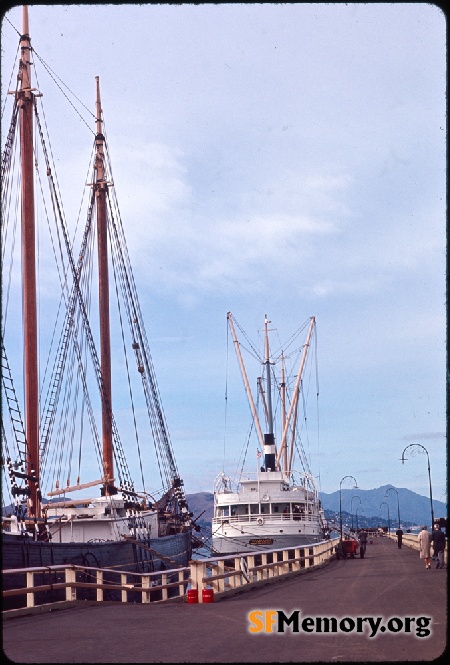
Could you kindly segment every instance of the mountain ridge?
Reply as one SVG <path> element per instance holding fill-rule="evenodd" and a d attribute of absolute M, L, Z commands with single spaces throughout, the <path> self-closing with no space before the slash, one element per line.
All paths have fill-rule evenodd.
<path fill-rule="evenodd" d="M 400 509 L 400 522 L 406 521 L 414 524 L 431 526 L 431 510 L 430 499 L 405 488 L 396 488 L 390 484 L 369 490 L 355 489 L 341 489 L 342 511 L 355 514 L 357 509 L 361 506 L 361 512 L 364 517 L 378 517 L 382 523 L 387 522 L 388 512 L 387 505 L 382 505 L 385 501 L 389 508 L 389 517 L 392 525 L 398 525 L 398 508 Z M 206 523 L 210 526 L 213 514 L 213 493 L 207 492 L 200 492 L 187 495 L 189 508 L 194 514 L 194 519 L 198 518 L 198 524 Z M 339 512 L 340 494 L 339 490 L 332 493 L 319 493 L 323 509 Z M 435 519 L 447 517 L 447 504 L 433 499 L 434 515 Z M 360 498 L 360 503 L 352 503 L 353 496 Z M 397 504 L 397 494 L 393 491 L 386 495 L 391 487 L 397 491 L 399 504 Z"/>

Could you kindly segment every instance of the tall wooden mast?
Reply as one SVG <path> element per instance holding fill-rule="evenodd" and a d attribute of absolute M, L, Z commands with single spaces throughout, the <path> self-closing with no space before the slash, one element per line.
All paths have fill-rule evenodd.
<path fill-rule="evenodd" d="M 102 111 L 101 106 L 99 77 L 96 77 L 96 153 L 94 165 L 94 187 L 96 199 L 98 252 L 99 298 L 100 330 L 100 350 L 102 385 L 102 429 L 103 451 L 103 470 L 105 479 L 104 490 L 105 495 L 116 493 L 113 485 L 114 479 L 112 433 L 112 401 L 111 378 L 111 354 L 109 300 L 108 252 L 107 208 L 106 203 L 108 186 L 105 173 L 104 138 L 102 131 Z"/>
<path fill-rule="evenodd" d="M 21 208 L 22 256 L 22 283 L 24 338 L 24 382 L 25 404 L 25 429 L 27 445 L 27 469 L 29 492 L 27 504 L 29 517 L 40 517 L 41 500 L 39 482 L 39 401 L 37 326 L 35 226 L 34 193 L 33 119 L 34 95 L 31 86 L 31 44 L 28 21 L 28 9 L 26 5 L 22 9 L 22 33 L 20 42 L 21 54 L 18 77 L 19 85 L 17 94 L 19 111 L 22 181 Z"/>

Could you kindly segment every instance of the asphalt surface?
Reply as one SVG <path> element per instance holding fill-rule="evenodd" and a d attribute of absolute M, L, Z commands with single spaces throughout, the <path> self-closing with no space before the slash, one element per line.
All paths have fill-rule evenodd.
<path fill-rule="evenodd" d="M 366 557 L 333 561 L 324 568 L 208 604 L 171 603 L 167 604 L 129 605 L 116 604 L 80 606 L 35 616 L 17 617 L 3 621 L 3 653 L 10 661 L 20 663 L 233 663 L 379 662 L 433 661 L 445 653 L 447 644 L 447 568 L 426 570 L 416 551 L 406 547 L 399 549 L 394 541 L 379 537 L 367 545 Z M 284 632 L 250 632 L 249 627 L 259 628 L 258 622 L 249 620 L 249 612 L 281 609 L 287 617 L 299 616 L 299 633 L 286 628 Z M 317 632 L 318 618 L 336 619 L 337 632 Z M 371 637 L 377 619 L 381 619 L 376 635 Z M 429 636 L 419 637 L 421 631 L 432 631 Z"/>

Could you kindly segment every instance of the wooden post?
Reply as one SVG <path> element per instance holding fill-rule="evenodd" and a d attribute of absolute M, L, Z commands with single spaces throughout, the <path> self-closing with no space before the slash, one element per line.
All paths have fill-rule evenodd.
<path fill-rule="evenodd" d="M 120 576 L 121 586 L 126 586 L 127 584 L 127 575 L 122 573 Z M 127 601 L 127 591 L 128 590 L 124 589 L 121 592 L 121 601 L 124 603 L 128 602 Z"/>
<path fill-rule="evenodd" d="M 35 587 L 34 586 L 34 573 L 32 572 L 27 572 L 26 575 L 26 584 L 27 588 Z M 30 592 L 32 593 L 27 593 L 27 607 L 34 607 L 35 605 L 35 599 L 34 592 Z"/>
<path fill-rule="evenodd" d="M 72 585 L 76 582 L 76 573 L 74 568 L 70 567 L 65 567 L 65 583 L 71 585 L 66 587 L 66 600 L 71 601 L 76 600 L 76 587 Z"/>
<path fill-rule="evenodd" d="M 163 601 L 168 599 L 168 590 L 167 588 L 163 588 L 162 591 L 162 599 Z M 167 573 L 162 573 L 162 577 L 161 582 L 162 586 L 167 585 Z"/>
<path fill-rule="evenodd" d="M 198 590 L 198 602 L 201 603 L 203 602 L 202 597 L 203 584 L 202 580 L 206 575 L 206 564 L 202 561 L 196 560 L 192 560 L 189 562 L 190 570 L 190 581 L 192 588 Z"/>
<path fill-rule="evenodd" d="M 150 589 L 150 576 L 146 575 L 142 577 L 142 588 L 149 589 Z M 150 603 L 150 591 L 146 591 L 142 593 L 142 603 Z"/>
<path fill-rule="evenodd" d="M 104 594 L 104 590 L 101 588 L 97 588 L 96 593 L 96 600 L 100 602 L 103 601 Z M 100 585 L 104 584 L 103 583 L 103 571 L 101 570 L 97 570 L 96 577 L 96 583 Z"/>

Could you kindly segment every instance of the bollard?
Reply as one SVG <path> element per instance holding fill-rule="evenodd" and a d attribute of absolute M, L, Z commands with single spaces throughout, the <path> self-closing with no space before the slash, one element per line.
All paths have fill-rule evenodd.
<path fill-rule="evenodd" d="M 189 589 L 187 592 L 187 600 L 188 604 L 193 604 L 198 603 L 198 589 Z"/>
<path fill-rule="evenodd" d="M 214 601 L 214 590 L 212 589 L 203 589 L 202 592 L 202 602 L 205 603 L 213 603 Z"/>

